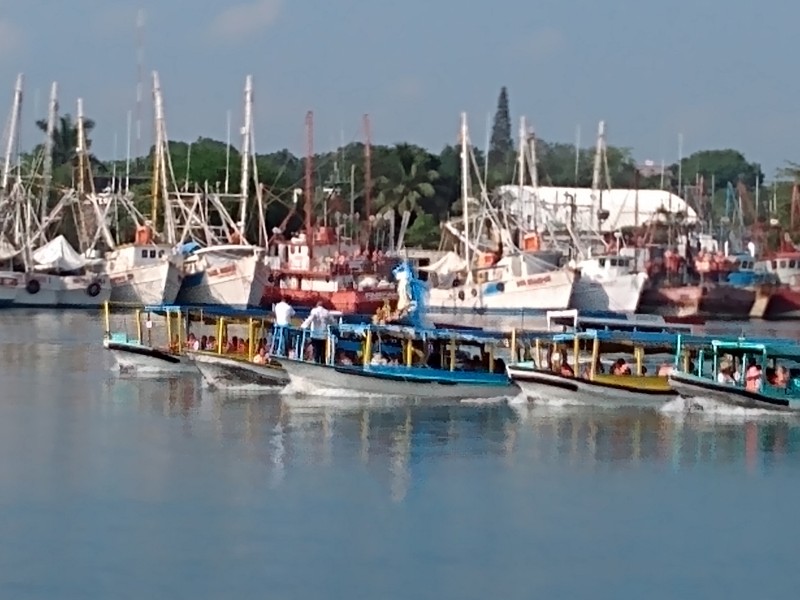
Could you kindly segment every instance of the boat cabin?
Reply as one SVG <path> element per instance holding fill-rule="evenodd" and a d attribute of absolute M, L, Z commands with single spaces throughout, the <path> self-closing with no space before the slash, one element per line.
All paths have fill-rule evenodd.
<path fill-rule="evenodd" d="M 769 271 L 775 275 L 781 284 L 792 286 L 800 286 L 800 252 L 784 252 L 777 254 L 770 259 L 767 264 Z"/>
<path fill-rule="evenodd" d="M 586 259 L 579 261 L 577 265 L 582 275 L 601 281 L 612 280 L 618 277 L 629 275 L 636 271 L 633 257 L 610 255 L 608 256 L 602 256 Z"/>

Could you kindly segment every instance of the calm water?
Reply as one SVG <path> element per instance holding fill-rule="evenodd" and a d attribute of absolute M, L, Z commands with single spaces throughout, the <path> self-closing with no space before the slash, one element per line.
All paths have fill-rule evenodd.
<path fill-rule="evenodd" d="M 7 311 L 0 318 L 0 598 L 268 598 L 272 599 L 581 598 L 795 598 L 800 582 L 796 551 L 800 546 L 800 420 L 736 415 L 690 415 L 477 405 L 432 407 L 363 405 L 335 399 L 309 400 L 211 394 L 194 381 L 125 380 L 112 375 L 99 344 L 100 324 L 81 312 L 54 317 Z"/>

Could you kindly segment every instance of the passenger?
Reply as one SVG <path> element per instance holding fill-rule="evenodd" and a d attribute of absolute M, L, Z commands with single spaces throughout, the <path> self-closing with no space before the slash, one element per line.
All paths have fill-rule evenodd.
<path fill-rule="evenodd" d="M 273 311 L 275 320 L 274 322 L 275 326 L 286 327 L 290 325 L 291 317 L 294 316 L 295 312 L 292 306 L 286 302 L 285 297 L 281 296 L 278 303 L 273 306 Z"/>
<path fill-rule="evenodd" d="M 501 358 L 497 358 L 494 363 L 494 374 L 502 374 L 506 372 L 506 366 L 505 361 Z"/>
<path fill-rule="evenodd" d="M 262 346 L 253 358 L 253 362 L 257 364 L 266 364 L 268 361 L 268 359 L 266 347 Z"/>
<path fill-rule="evenodd" d="M 787 387 L 790 379 L 790 374 L 788 369 L 784 366 L 778 366 L 775 376 L 775 386 L 783 388 Z"/>
<path fill-rule="evenodd" d="M 630 375 L 631 371 L 629 366 L 624 358 L 618 358 L 614 363 L 611 368 L 611 375 Z"/>
<path fill-rule="evenodd" d="M 196 351 L 200 349 L 200 343 L 197 339 L 194 333 L 190 333 L 187 337 L 186 346 L 188 350 Z"/>
<path fill-rule="evenodd" d="M 751 359 L 748 364 L 745 374 L 745 390 L 756 393 L 761 390 L 762 382 L 762 369 L 760 365 L 757 365 L 755 361 Z"/>
<path fill-rule="evenodd" d="M 733 376 L 733 367 L 730 361 L 724 359 L 720 361 L 719 367 L 719 371 L 717 377 L 717 382 L 721 384 L 731 385 L 735 384 L 735 380 Z"/>
<path fill-rule="evenodd" d="M 200 350 L 204 351 L 209 349 L 209 339 L 207 335 L 202 335 L 200 339 Z"/>
<path fill-rule="evenodd" d="M 206 350 L 212 351 L 216 352 L 218 349 L 218 345 L 215 336 L 209 336 L 208 339 L 206 346 Z"/>
<path fill-rule="evenodd" d="M 226 347 L 226 353 L 235 353 L 238 349 L 239 344 L 239 340 L 237 336 L 233 336 L 230 340 Z"/>
<path fill-rule="evenodd" d="M 672 372 L 674 368 L 672 364 L 664 363 L 659 366 L 657 373 L 657 377 L 664 377 L 668 376 Z"/>
<path fill-rule="evenodd" d="M 765 372 L 765 377 L 768 384 L 773 386 L 777 386 L 777 374 L 776 369 L 772 368 L 767 368 Z"/>
<path fill-rule="evenodd" d="M 340 351 L 338 354 L 336 362 L 342 365 L 352 365 L 353 363 L 352 359 L 344 352 Z"/>
<path fill-rule="evenodd" d="M 332 320 L 330 313 L 324 306 L 322 301 L 318 301 L 314 309 L 312 309 L 307 318 L 302 324 L 301 328 L 306 329 L 310 327 L 312 334 L 312 338 L 311 343 L 313 347 L 312 361 L 321 362 L 324 355 L 325 341 L 325 336 L 327 333 L 327 328 Z"/>

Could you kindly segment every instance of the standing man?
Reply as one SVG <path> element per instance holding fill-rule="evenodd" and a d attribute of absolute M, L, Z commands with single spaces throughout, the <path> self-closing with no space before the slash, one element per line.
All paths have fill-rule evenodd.
<path fill-rule="evenodd" d="M 295 312 L 292 306 L 286 302 L 285 297 L 281 296 L 279 302 L 273 306 L 273 312 L 275 317 L 274 322 L 274 336 L 278 336 L 278 344 L 272 348 L 278 356 L 286 356 L 288 349 L 288 328 L 291 323 L 291 319 Z"/>
<path fill-rule="evenodd" d="M 331 321 L 331 317 L 330 313 L 323 305 L 323 301 L 318 301 L 315 307 L 310 312 L 308 317 L 301 326 L 304 329 L 311 327 L 311 342 L 314 354 L 313 359 L 316 362 L 323 362 L 322 359 L 325 349 L 325 341 L 327 334 L 327 328 Z"/>

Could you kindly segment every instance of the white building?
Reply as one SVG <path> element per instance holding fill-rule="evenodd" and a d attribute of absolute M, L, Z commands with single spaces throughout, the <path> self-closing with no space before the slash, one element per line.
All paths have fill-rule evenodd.
<path fill-rule="evenodd" d="M 601 195 L 590 188 L 538 187 L 526 186 L 522 188 L 522 202 L 519 206 L 520 186 L 508 185 L 499 189 L 509 210 L 520 215 L 524 223 L 532 225 L 536 214 L 540 230 L 545 229 L 545 223 L 550 223 L 553 228 L 560 229 L 569 222 L 573 203 L 575 207 L 575 226 L 577 230 L 591 230 L 610 232 L 626 227 L 640 226 L 652 221 L 662 211 L 683 214 L 687 222 L 697 221 L 697 214 L 682 198 L 667 191 L 657 190 L 611 189 L 602 192 L 602 211 L 608 211 L 608 216 L 598 228 L 597 212 L 601 210 Z"/>

